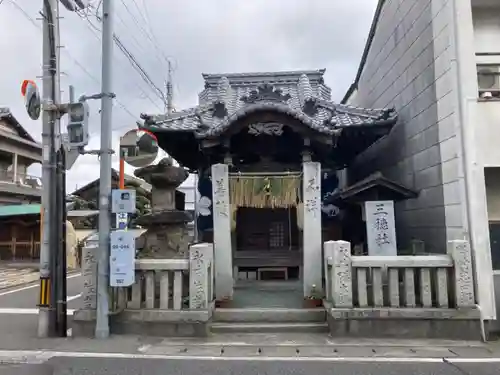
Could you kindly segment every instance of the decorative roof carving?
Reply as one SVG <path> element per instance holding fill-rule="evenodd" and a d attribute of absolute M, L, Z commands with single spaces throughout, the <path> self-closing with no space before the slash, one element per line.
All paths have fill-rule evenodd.
<path fill-rule="evenodd" d="M 210 75 L 204 75 L 205 80 L 210 83 L 204 96 L 207 102 L 186 110 L 168 115 L 148 116 L 145 125 L 153 130 L 193 132 L 197 138 L 215 137 L 223 133 L 234 123 L 245 117 L 258 112 L 274 112 L 294 118 L 313 130 L 326 135 L 336 135 L 341 133 L 342 129 L 366 125 L 389 127 L 397 122 L 397 112 L 393 109 L 368 109 L 333 103 L 329 98 L 330 89 L 320 82 L 324 71 L 307 71 L 276 73 L 275 77 L 269 73 Z"/>
<path fill-rule="evenodd" d="M 291 98 L 290 94 L 283 94 L 283 91 L 280 89 L 276 89 L 270 84 L 265 83 L 257 87 L 257 90 L 253 90 L 249 95 L 245 95 L 240 98 L 240 100 L 248 104 L 253 104 L 260 101 L 282 102 L 286 102 Z"/>

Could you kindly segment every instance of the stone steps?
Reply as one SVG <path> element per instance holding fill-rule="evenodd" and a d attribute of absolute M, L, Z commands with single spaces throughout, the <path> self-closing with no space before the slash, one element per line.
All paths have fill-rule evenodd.
<path fill-rule="evenodd" d="M 326 323 L 326 313 L 324 309 L 302 309 L 280 308 L 245 308 L 241 309 L 219 308 L 214 311 L 211 329 L 212 333 L 258 333 L 281 332 L 309 333 L 328 332 L 328 327 Z"/>
<path fill-rule="evenodd" d="M 328 333 L 328 325 L 324 322 L 280 323 L 264 323 L 260 322 L 246 323 L 236 323 L 212 323 L 211 330 L 213 334 L 220 333 L 278 333 L 282 332 L 289 333 Z"/>
<path fill-rule="evenodd" d="M 326 312 L 323 308 L 307 309 L 297 308 L 299 309 L 287 308 L 218 308 L 214 310 L 213 321 L 217 323 L 324 323 L 326 320 Z"/>

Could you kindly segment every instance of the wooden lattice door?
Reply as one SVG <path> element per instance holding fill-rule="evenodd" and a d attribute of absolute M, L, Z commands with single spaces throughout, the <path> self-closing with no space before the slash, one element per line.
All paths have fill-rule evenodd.
<path fill-rule="evenodd" d="M 279 208 L 275 209 L 267 208 L 247 208 L 243 207 L 238 209 L 237 216 L 237 250 L 242 251 L 262 250 L 277 251 L 288 250 L 292 248 L 296 248 L 298 240 L 298 234 L 295 209 L 285 209 Z"/>

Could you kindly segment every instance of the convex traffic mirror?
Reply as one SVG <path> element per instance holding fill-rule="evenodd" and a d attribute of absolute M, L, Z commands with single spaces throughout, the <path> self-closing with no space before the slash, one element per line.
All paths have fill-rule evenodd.
<path fill-rule="evenodd" d="M 158 154 L 158 142 L 155 135 L 148 131 L 138 129 L 134 129 L 127 132 L 124 136 L 120 138 L 120 157 L 128 164 L 134 167 L 144 167 L 154 162 Z"/>

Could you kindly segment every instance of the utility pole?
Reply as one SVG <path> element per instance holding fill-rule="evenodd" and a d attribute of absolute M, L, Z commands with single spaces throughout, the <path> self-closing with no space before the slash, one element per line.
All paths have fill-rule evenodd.
<path fill-rule="evenodd" d="M 59 84 L 58 50 L 59 46 L 58 35 L 58 0 L 43 0 L 43 103 L 42 151 L 43 155 L 42 166 L 42 181 L 43 185 L 42 200 L 42 240 L 40 256 L 40 297 L 39 306 L 38 337 L 55 336 L 56 320 L 53 295 L 54 287 L 53 282 L 55 259 L 54 251 L 57 246 L 57 234 L 54 230 L 57 219 L 56 202 L 54 193 L 53 184 L 56 179 L 56 154 L 55 149 L 56 133 L 59 129 L 59 117 L 57 112 L 49 106 L 59 104 L 60 89 Z"/>
<path fill-rule="evenodd" d="M 172 73 L 172 65 L 170 60 L 168 60 L 168 76 L 166 84 L 166 98 L 167 96 L 166 113 L 169 115 L 171 115 L 173 111 L 173 94 Z"/>
<path fill-rule="evenodd" d="M 109 261 L 110 217 L 109 206 L 111 191 L 111 181 L 112 127 L 112 100 L 114 96 L 112 92 L 112 67 L 113 45 L 113 0 L 102 0 L 102 75 L 101 79 L 102 83 L 101 114 L 101 144 L 100 169 L 99 214 L 99 247 L 97 289 L 97 315 L 95 333 L 95 338 L 107 338 L 109 335 L 109 321 L 108 317 L 109 309 L 108 293 L 109 277 Z"/>

